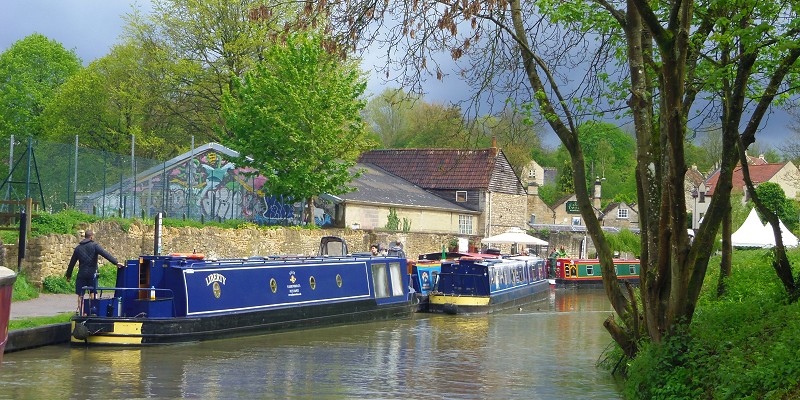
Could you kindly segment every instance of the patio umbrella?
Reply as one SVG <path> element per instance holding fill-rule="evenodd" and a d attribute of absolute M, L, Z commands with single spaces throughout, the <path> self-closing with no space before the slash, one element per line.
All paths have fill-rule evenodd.
<path fill-rule="evenodd" d="M 526 244 L 543 246 L 548 245 L 548 242 L 527 234 L 522 229 L 516 227 L 498 235 L 487 237 L 481 240 L 481 243 L 486 243 L 503 244 L 507 243 L 514 244 L 514 243 L 521 244 Z"/>

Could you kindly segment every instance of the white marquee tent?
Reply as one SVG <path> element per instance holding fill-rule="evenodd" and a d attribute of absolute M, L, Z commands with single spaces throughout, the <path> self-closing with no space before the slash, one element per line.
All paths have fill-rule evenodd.
<path fill-rule="evenodd" d="M 770 248 L 775 246 L 775 239 L 770 224 L 762 224 L 755 209 L 751 209 L 750 213 L 745 221 L 737 231 L 731 235 L 732 246 L 742 248 Z M 798 238 L 787 229 L 781 220 L 780 227 L 784 246 L 789 247 L 796 247 L 798 244 Z"/>

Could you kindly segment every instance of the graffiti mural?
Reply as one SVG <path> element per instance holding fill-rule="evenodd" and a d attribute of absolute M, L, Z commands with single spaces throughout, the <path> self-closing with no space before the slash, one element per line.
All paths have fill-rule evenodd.
<path fill-rule="evenodd" d="M 125 216 L 151 216 L 163 211 L 167 217 L 213 220 L 239 219 L 262 224 L 279 224 L 292 225 L 299 224 L 299 210 L 291 201 L 267 195 L 262 191 L 266 178 L 252 174 L 253 169 L 239 168 L 226 160 L 222 153 L 234 154 L 230 150 L 215 144 L 211 144 L 193 154 L 189 153 L 137 175 L 136 183 L 124 182 L 106 193 L 96 193 L 86 197 L 98 214 L 109 215 L 121 214 Z"/>

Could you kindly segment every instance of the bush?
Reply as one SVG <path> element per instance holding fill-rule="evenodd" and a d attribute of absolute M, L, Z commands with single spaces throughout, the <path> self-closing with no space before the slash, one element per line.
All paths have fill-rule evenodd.
<path fill-rule="evenodd" d="M 39 296 L 39 292 L 38 288 L 29 283 L 26 276 L 23 274 L 17 274 L 17 277 L 13 287 L 12 296 L 12 301 L 20 301 L 29 300 L 35 298 Z"/>
<path fill-rule="evenodd" d="M 68 282 L 64 276 L 58 275 L 53 275 L 44 278 L 43 283 L 43 290 L 48 293 L 65 294 L 74 293 L 74 282 Z"/>
<path fill-rule="evenodd" d="M 625 394 L 626 398 L 704 398 L 727 399 L 750 398 L 784 398 L 797 393 L 800 386 L 800 358 L 797 350 L 800 346 L 800 303 L 787 304 L 787 295 L 771 267 L 771 257 L 766 250 L 738 250 L 733 253 L 732 276 L 726 279 L 727 291 L 721 298 L 717 296 L 717 281 L 719 274 L 719 257 L 713 257 L 709 263 L 709 268 L 691 325 L 665 338 L 661 345 L 644 344 L 640 353 L 629 365 Z M 790 250 L 790 259 L 795 266 L 800 256 L 800 250 Z"/>

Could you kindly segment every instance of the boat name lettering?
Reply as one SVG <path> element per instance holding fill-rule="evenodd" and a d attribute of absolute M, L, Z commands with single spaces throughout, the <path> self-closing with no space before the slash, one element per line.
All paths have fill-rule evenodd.
<path fill-rule="evenodd" d="M 302 286 L 299 284 L 291 284 L 286 286 L 288 287 L 286 288 L 299 288 Z"/>
<path fill-rule="evenodd" d="M 212 273 L 206 277 L 206 285 L 208 286 L 215 282 L 219 282 L 224 285 L 226 281 L 226 277 L 221 274 L 217 273 Z"/>

